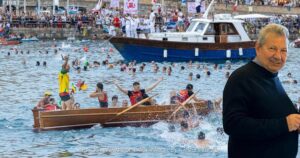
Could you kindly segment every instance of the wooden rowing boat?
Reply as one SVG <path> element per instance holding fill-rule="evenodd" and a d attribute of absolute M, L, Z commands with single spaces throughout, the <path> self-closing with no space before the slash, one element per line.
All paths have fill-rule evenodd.
<path fill-rule="evenodd" d="M 12 45 L 17 45 L 21 43 L 22 42 L 18 39 L 12 39 L 0 38 L 0 45 L 5 45 L 3 46 Z"/>
<path fill-rule="evenodd" d="M 34 129 L 39 130 L 66 129 L 83 128 L 87 128 L 99 124 L 104 127 L 111 127 L 134 126 L 149 126 L 156 123 L 160 121 L 167 120 L 168 118 L 174 111 L 178 106 L 176 105 L 158 105 L 156 106 L 140 106 L 133 109 L 121 115 L 117 116 L 117 114 L 125 110 L 127 108 L 95 108 L 72 110 L 46 111 L 35 109 L 32 110 L 34 118 Z M 199 115 L 200 114 L 208 114 L 209 110 L 206 105 L 199 103 L 192 104 L 187 104 L 186 107 L 190 110 L 194 105 Z M 179 111 L 175 117 L 179 117 L 182 115 L 182 111 Z"/>

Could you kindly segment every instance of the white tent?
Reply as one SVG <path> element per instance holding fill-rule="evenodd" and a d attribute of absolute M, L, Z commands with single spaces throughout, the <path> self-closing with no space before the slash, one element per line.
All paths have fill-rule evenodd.
<path fill-rule="evenodd" d="M 270 18 L 273 16 L 262 15 L 264 14 L 248 14 L 244 15 L 238 15 L 233 17 L 236 19 L 253 19 L 266 18 Z"/>

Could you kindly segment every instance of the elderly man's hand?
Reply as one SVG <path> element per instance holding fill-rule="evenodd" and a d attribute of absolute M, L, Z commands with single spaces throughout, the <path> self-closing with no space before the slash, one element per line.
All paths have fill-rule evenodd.
<path fill-rule="evenodd" d="M 290 132 L 298 130 L 298 129 L 300 126 L 300 115 L 298 114 L 291 114 L 286 117 L 286 118 L 288 126 L 288 128 Z"/>

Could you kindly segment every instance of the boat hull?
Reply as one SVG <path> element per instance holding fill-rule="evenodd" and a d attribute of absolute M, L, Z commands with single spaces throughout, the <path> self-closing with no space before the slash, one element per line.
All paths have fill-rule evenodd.
<path fill-rule="evenodd" d="M 35 130 L 49 130 L 66 129 L 87 128 L 99 124 L 104 127 L 115 127 L 134 126 L 138 127 L 142 126 L 146 127 L 156 123 L 160 121 L 167 120 L 172 113 L 178 106 L 174 105 L 168 105 L 164 106 L 145 106 L 137 107 L 121 115 L 116 117 L 116 115 L 127 108 L 104 108 L 84 109 L 72 110 L 50 111 L 43 111 L 35 109 L 32 110 L 34 118 L 34 124 L 33 126 Z M 198 104 L 194 104 L 197 110 L 198 114 L 207 114 L 209 110 L 206 105 L 201 104 L 197 103 Z M 176 117 L 178 117 L 181 115 L 182 111 L 180 111 Z M 189 108 L 193 108 L 191 104 L 186 106 Z"/>
<path fill-rule="evenodd" d="M 135 60 L 138 62 L 146 62 L 155 61 L 160 62 L 167 61 L 172 62 L 191 61 L 220 60 L 251 59 L 255 57 L 256 53 L 254 46 L 256 45 L 254 41 L 245 42 L 229 43 L 217 43 L 219 44 L 211 43 L 199 43 L 181 42 L 163 41 L 142 39 L 119 37 L 113 37 L 110 41 L 114 46 L 120 53 L 126 61 L 131 61 Z"/>
<path fill-rule="evenodd" d="M 20 40 L 8 40 L 4 38 L 1 38 L 0 41 L 0 45 L 6 46 L 11 45 L 17 45 L 21 43 Z"/>

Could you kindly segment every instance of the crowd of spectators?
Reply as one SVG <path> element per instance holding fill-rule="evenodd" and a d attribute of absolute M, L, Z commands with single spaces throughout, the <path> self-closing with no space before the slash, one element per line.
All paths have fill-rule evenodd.
<path fill-rule="evenodd" d="M 165 13 L 159 8 L 141 14 L 135 15 L 124 14 L 122 9 L 106 7 L 97 12 L 91 12 L 68 15 L 67 14 L 57 15 L 52 15 L 48 13 L 43 13 L 39 15 L 30 13 L 22 13 L 18 17 L 15 12 L 9 12 L 0 11 L 0 33 L 9 32 L 10 27 L 18 27 L 41 28 L 45 27 L 58 28 L 75 28 L 78 32 L 82 32 L 84 28 L 90 28 L 101 29 L 104 33 L 108 33 L 112 35 L 121 35 L 138 38 L 140 33 L 148 34 L 148 33 L 169 31 L 178 32 L 185 32 L 191 21 L 196 16 L 193 14 L 185 14 L 180 8 L 176 9 L 168 9 Z M 262 27 L 269 23 L 277 23 L 286 26 L 292 35 L 298 35 L 300 30 L 300 15 L 287 16 L 283 15 L 273 15 L 272 18 L 266 19 L 246 19 L 247 25 L 246 27 L 249 34 L 257 34 Z"/>

